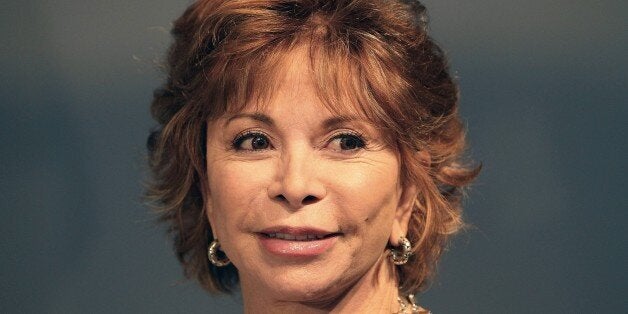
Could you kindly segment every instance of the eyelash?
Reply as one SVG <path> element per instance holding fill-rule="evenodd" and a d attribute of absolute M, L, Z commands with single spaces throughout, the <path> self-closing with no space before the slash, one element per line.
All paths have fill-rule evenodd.
<path fill-rule="evenodd" d="M 232 142 L 231 146 L 234 150 L 239 151 L 258 151 L 260 150 L 252 149 L 245 149 L 241 147 L 244 141 L 255 138 L 256 137 L 261 137 L 265 138 L 269 146 L 272 147 L 272 145 L 270 142 L 270 136 L 262 132 L 258 131 L 245 131 L 245 132 L 238 134 Z"/>
<path fill-rule="evenodd" d="M 237 135 L 231 144 L 232 148 L 237 151 L 248 151 L 252 152 L 259 151 L 267 149 L 268 148 L 260 149 L 247 149 L 241 147 L 244 141 L 258 137 L 264 138 L 267 142 L 268 147 L 272 148 L 273 146 L 270 140 L 270 136 L 262 132 L 258 131 L 247 131 Z M 340 139 L 353 138 L 358 141 L 358 146 L 353 149 L 349 149 L 345 150 L 341 149 L 338 151 L 345 152 L 354 152 L 368 147 L 368 142 L 362 134 L 358 132 L 352 131 L 342 131 L 331 136 L 327 141 L 326 146 L 330 145 L 334 141 Z"/>
<path fill-rule="evenodd" d="M 359 142 L 357 148 L 353 149 L 343 150 L 339 150 L 342 152 L 354 152 L 362 149 L 366 149 L 368 147 L 368 143 L 364 136 L 361 134 L 357 132 L 353 131 L 350 132 L 346 131 L 342 131 L 332 136 L 329 141 L 327 145 L 331 144 L 334 141 L 340 139 L 344 139 L 351 138 L 355 139 Z"/>

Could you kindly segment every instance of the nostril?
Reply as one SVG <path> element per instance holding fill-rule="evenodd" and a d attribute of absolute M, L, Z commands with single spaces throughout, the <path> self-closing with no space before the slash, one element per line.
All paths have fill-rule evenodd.
<path fill-rule="evenodd" d="M 317 198 L 315 196 L 309 195 L 303 199 L 302 204 L 305 205 L 311 204 L 316 202 L 317 200 Z"/>
<path fill-rule="evenodd" d="M 280 195 L 276 195 L 273 199 L 276 201 L 284 203 L 290 204 L 297 207 L 313 204 L 321 200 L 317 197 L 312 195 L 309 195 L 302 199 L 300 203 L 301 204 L 297 203 L 297 199 L 291 199 L 296 203 L 292 203 L 287 197 L 282 194 L 278 194 Z"/>

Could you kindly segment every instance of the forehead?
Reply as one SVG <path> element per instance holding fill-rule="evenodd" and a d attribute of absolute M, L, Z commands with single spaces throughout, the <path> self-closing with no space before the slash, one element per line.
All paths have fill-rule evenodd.
<path fill-rule="evenodd" d="M 301 45 L 292 49 L 269 55 L 248 73 L 250 77 L 245 88 L 247 92 L 244 98 L 228 97 L 226 116 L 230 116 L 244 112 L 268 112 L 272 110 L 269 105 L 276 107 L 278 101 L 280 106 L 289 106 L 297 109 L 302 99 L 316 99 L 320 105 L 321 114 L 364 120 L 377 125 L 373 116 L 367 113 L 371 111 L 363 95 L 368 93 L 365 86 L 360 85 L 356 70 L 347 62 L 322 53 L 306 45 Z"/>

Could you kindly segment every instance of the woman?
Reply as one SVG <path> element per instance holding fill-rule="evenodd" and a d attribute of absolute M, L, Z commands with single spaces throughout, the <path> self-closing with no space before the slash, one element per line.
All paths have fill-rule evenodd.
<path fill-rule="evenodd" d="M 195 278 L 209 292 L 230 292 L 240 286 L 246 313 L 306 313 L 313 312 L 368 313 L 421 312 L 411 294 L 424 288 L 449 235 L 461 227 L 460 190 L 476 176 L 478 169 L 465 168 L 458 162 L 464 146 L 464 131 L 457 113 L 457 87 L 448 72 L 442 52 L 426 34 L 425 8 L 416 1 L 354 0 L 335 1 L 287 0 L 202 0 L 193 4 L 174 24 L 166 85 L 156 91 L 151 111 L 161 127 L 149 137 L 150 161 L 154 176 L 149 192 L 175 239 L 176 251 L 188 277 Z"/>

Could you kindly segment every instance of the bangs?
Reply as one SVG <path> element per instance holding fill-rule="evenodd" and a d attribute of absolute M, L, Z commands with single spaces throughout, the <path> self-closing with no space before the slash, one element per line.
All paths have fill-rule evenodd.
<path fill-rule="evenodd" d="M 251 110 L 264 110 L 277 94 L 290 72 L 285 65 L 292 59 L 304 63 L 298 70 L 308 76 L 308 83 L 322 104 L 335 116 L 362 119 L 381 131 L 383 141 L 400 156 L 401 182 L 415 183 L 421 189 L 414 201 L 408 237 L 414 244 L 413 255 L 408 264 L 399 267 L 398 284 L 403 295 L 425 288 L 449 236 L 461 226 L 461 193 L 481 169 L 460 164 L 465 145 L 464 126 L 458 115 L 458 88 L 448 69 L 446 56 L 426 32 L 426 10 L 420 1 L 322 0 L 200 0 L 192 4 L 174 24 L 172 31 L 174 41 L 168 53 L 166 83 L 155 91 L 150 112 L 160 125 L 149 136 L 149 164 L 153 175 L 146 194 L 173 235 L 177 255 L 188 278 L 195 278 L 210 292 L 231 292 L 236 290 L 239 279 L 236 267 L 217 268 L 207 261 L 207 246 L 215 239 L 206 215 L 206 200 L 203 182 L 207 182 L 206 148 L 209 123 L 228 114 Z"/>
<path fill-rule="evenodd" d="M 217 82 L 208 85 L 221 88 L 214 91 L 211 107 L 221 109 L 207 118 L 212 120 L 227 114 L 234 114 L 247 110 L 261 111 L 269 104 L 287 75 L 290 62 L 307 62 L 305 75 L 309 75 L 318 99 L 333 114 L 342 117 L 354 117 L 369 122 L 385 136 L 384 140 L 390 147 L 397 147 L 406 117 L 400 104 L 411 100 L 403 97 L 408 95 L 408 86 L 390 65 L 386 65 L 375 53 L 362 51 L 357 45 L 352 46 L 341 41 L 330 41 L 313 36 L 303 37 L 302 34 L 265 47 L 252 54 L 243 55 L 223 63 L 217 72 L 222 74 Z"/>

